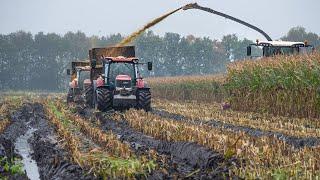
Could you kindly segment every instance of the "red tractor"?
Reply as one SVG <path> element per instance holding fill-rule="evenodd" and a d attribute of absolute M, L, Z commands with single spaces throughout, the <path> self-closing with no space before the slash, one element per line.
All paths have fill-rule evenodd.
<path fill-rule="evenodd" d="M 106 111 L 113 108 L 118 109 L 134 107 L 134 108 L 143 109 L 147 111 L 151 110 L 151 94 L 150 89 L 144 81 L 139 72 L 139 66 L 146 63 L 139 63 L 139 59 L 135 57 L 135 50 L 133 46 L 127 46 L 125 47 L 92 48 L 89 52 L 91 66 L 90 75 L 90 84 L 87 85 L 83 95 L 87 105 L 94 107 L 102 111 Z M 152 62 L 147 62 L 148 70 L 152 70 Z"/>

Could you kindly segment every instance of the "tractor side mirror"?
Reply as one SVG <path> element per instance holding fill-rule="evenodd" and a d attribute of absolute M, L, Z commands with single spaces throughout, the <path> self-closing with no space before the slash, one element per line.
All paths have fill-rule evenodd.
<path fill-rule="evenodd" d="M 67 75 L 70 75 L 71 74 L 71 70 L 69 69 L 67 69 Z"/>
<path fill-rule="evenodd" d="M 148 62 L 147 64 L 149 72 L 150 71 L 152 70 L 152 62 Z"/>
<path fill-rule="evenodd" d="M 251 46 L 247 46 L 247 56 L 251 56 Z"/>
<path fill-rule="evenodd" d="M 96 59 L 92 59 L 91 62 L 91 67 L 94 68 L 96 67 Z"/>

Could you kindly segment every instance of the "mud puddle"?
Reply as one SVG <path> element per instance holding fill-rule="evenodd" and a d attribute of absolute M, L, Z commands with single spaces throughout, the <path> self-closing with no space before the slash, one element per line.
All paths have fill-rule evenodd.
<path fill-rule="evenodd" d="M 31 128 L 27 130 L 27 132 L 23 135 L 18 137 L 15 142 L 14 144 L 15 146 L 15 152 L 21 156 L 22 158 L 23 167 L 26 173 L 26 174 L 30 180 L 39 180 L 40 178 L 38 167 L 36 163 L 31 157 L 31 155 L 33 152 L 28 141 L 33 135 L 33 133 L 37 130 L 33 128 Z"/>
<path fill-rule="evenodd" d="M 259 137 L 264 136 L 274 137 L 285 142 L 290 145 L 291 145 L 295 148 L 311 147 L 315 147 L 320 145 L 320 138 L 312 137 L 300 137 L 292 136 L 277 132 L 270 131 L 266 131 L 245 126 L 239 126 L 215 120 L 214 119 L 206 121 L 200 119 L 192 120 L 182 115 L 168 112 L 164 110 L 160 109 L 152 108 L 154 109 L 150 112 L 156 115 L 178 121 L 184 121 L 192 124 L 199 125 L 206 125 L 217 128 L 223 128 L 228 129 L 235 132 L 239 132 L 241 131 L 246 133 L 251 136 Z"/>
<path fill-rule="evenodd" d="M 225 179 L 225 177 L 229 177 L 229 168 L 231 164 L 235 164 L 236 160 L 232 159 L 227 161 L 221 154 L 214 152 L 209 149 L 192 142 L 169 142 L 153 138 L 131 128 L 127 121 L 124 119 L 120 121 L 116 121 L 111 118 L 112 113 L 107 113 L 95 112 L 91 109 L 78 106 L 77 109 L 78 114 L 87 119 L 94 117 L 93 120 L 100 120 L 102 129 L 106 131 L 111 131 L 117 135 L 121 141 L 128 143 L 137 154 L 143 154 L 150 150 L 155 150 L 162 160 L 157 162 L 162 169 L 154 172 L 147 177 L 150 179 L 173 179 L 177 178 L 202 179 Z"/>

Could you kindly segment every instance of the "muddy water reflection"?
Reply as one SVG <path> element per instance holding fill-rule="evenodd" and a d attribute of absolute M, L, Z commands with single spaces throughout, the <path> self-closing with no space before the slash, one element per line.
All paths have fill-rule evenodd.
<path fill-rule="evenodd" d="M 30 139 L 35 131 L 37 130 L 33 128 L 30 128 L 25 134 L 17 138 L 15 144 L 15 149 L 16 153 L 22 156 L 22 162 L 24 166 L 23 168 L 24 168 L 29 179 L 34 180 L 40 180 L 40 177 L 38 167 L 36 163 L 31 157 L 32 151 L 28 142 L 28 139 Z"/>

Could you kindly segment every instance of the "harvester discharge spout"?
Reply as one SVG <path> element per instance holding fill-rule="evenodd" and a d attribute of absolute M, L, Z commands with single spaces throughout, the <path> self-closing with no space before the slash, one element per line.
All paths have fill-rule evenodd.
<path fill-rule="evenodd" d="M 196 3 L 186 4 L 182 9 L 184 10 L 193 9 L 198 9 L 204 11 L 221 16 L 228 19 L 232 20 L 248 27 L 257 31 L 263 35 L 268 41 L 272 41 L 272 40 L 269 35 L 259 28 L 253 25 L 241 20 L 226 14 L 219 12 L 207 7 L 203 7 L 199 5 Z"/>

